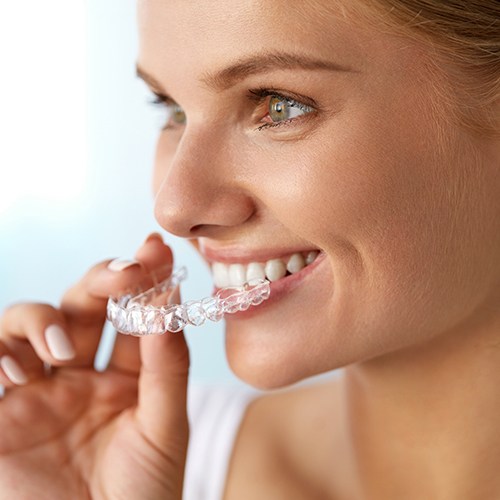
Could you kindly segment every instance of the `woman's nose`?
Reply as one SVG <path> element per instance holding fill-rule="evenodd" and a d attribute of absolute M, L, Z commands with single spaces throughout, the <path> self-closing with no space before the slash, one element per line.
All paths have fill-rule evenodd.
<path fill-rule="evenodd" d="M 254 202 L 242 183 L 238 179 L 238 171 L 241 167 L 236 164 L 236 151 L 231 152 L 231 148 L 221 146 L 219 139 L 208 132 L 189 132 L 186 128 L 173 156 L 164 153 L 160 142 L 156 159 L 156 180 L 160 186 L 156 193 L 155 208 L 155 216 L 160 225 L 167 231 L 178 236 L 189 238 L 203 236 L 212 237 L 223 236 L 227 237 L 244 223 L 251 218 L 255 210 Z"/>

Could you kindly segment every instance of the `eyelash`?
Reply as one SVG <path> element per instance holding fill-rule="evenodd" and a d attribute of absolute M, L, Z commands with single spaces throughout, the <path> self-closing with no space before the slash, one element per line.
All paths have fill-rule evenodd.
<path fill-rule="evenodd" d="M 160 106 L 168 104 L 171 104 L 171 101 L 166 96 L 160 95 L 162 94 L 153 93 L 153 97 L 151 97 L 148 101 L 148 103 L 154 106 Z"/>
<path fill-rule="evenodd" d="M 273 89 L 260 87 L 258 88 L 248 90 L 248 98 L 260 104 L 268 97 L 275 97 L 287 102 L 288 105 L 295 107 L 308 112 L 303 115 L 274 123 L 264 123 L 255 130 L 260 131 L 267 128 L 272 128 L 284 125 L 289 125 L 293 122 L 310 114 L 317 111 L 317 105 L 314 100 L 299 96 L 303 99 L 310 101 L 310 104 L 305 104 L 298 100 L 289 96 L 284 95 Z M 153 92 L 153 96 L 149 101 L 150 104 L 154 106 L 166 107 L 170 105 L 175 105 L 176 103 L 168 96 Z M 162 128 L 165 130 L 173 127 L 168 123 Z"/>
<path fill-rule="evenodd" d="M 148 99 L 148 104 L 152 105 L 153 107 L 166 108 L 169 106 L 177 104 L 171 98 L 165 95 L 152 91 L 153 94 L 151 98 Z M 169 119 L 166 124 L 162 128 L 162 130 L 166 130 L 174 127 L 170 126 Z"/>
<path fill-rule="evenodd" d="M 268 88 L 260 87 L 256 89 L 248 89 L 248 97 L 252 100 L 260 104 L 268 97 L 275 97 L 286 102 L 290 106 L 298 108 L 307 112 L 303 115 L 272 123 L 264 123 L 257 128 L 258 131 L 268 128 L 272 128 L 285 125 L 289 125 L 298 119 L 303 118 L 317 110 L 317 104 L 311 99 L 299 96 L 296 98 L 284 95 L 278 91 Z M 310 101 L 310 104 L 305 104 L 298 100 L 298 98 Z"/>

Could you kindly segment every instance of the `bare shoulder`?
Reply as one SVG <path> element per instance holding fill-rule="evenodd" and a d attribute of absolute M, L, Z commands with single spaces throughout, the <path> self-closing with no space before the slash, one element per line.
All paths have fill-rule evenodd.
<path fill-rule="evenodd" d="M 330 449 L 328 442 L 335 426 L 334 418 L 338 387 L 338 380 L 332 379 L 327 381 L 271 393 L 255 400 L 249 405 L 239 431 L 234 447 L 229 468 L 224 500 L 270 499 L 309 500 L 331 498 L 325 496 L 318 482 L 318 474 L 321 474 L 322 462 Z M 325 444 L 324 451 L 321 444 Z"/>

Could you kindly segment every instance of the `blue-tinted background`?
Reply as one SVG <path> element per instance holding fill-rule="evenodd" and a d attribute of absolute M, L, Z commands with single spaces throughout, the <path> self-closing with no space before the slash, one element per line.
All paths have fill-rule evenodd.
<path fill-rule="evenodd" d="M 0 309 L 15 301 L 42 301 L 56 304 L 64 290 L 73 283 L 95 262 L 112 257 L 131 257 L 149 231 L 160 230 L 152 215 L 153 202 L 150 192 L 150 175 L 159 120 L 147 102 L 149 95 L 144 86 L 135 76 L 137 41 L 135 22 L 135 0 L 26 0 L 0 3 L 0 57 L 3 75 L 0 86 Z M 222 323 L 186 331 L 192 354 L 192 378 L 196 381 L 237 383 L 226 364 L 223 348 Z M 198 298 L 210 294 L 211 282 L 207 269 L 185 242 L 166 236 L 173 246 L 177 262 L 187 265 L 191 276 L 183 287 L 183 299 Z"/>

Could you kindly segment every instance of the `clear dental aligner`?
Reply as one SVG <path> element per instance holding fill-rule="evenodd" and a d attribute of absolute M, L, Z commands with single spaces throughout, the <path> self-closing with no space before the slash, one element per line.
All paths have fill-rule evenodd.
<path fill-rule="evenodd" d="M 167 296 L 186 278 L 187 272 L 184 267 L 173 272 L 170 277 L 145 291 L 134 295 L 129 294 L 116 298 L 110 297 L 107 306 L 107 318 L 119 332 L 137 336 L 163 334 L 167 332 L 177 332 L 183 329 L 186 325 L 201 326 L 207 319 L 213 322 L 221 320 L 224 315 L 246 310 L 251 306 L 259 305 L 270 296 L 270 284 L 268 280 L 262 279 L 251 280 L 241 286 L 221 288 L 214 296 L 194 301 L 189 301 L 182 304 L 169 304 L 158 306 L 151 304 L 160 297 Z"/>

